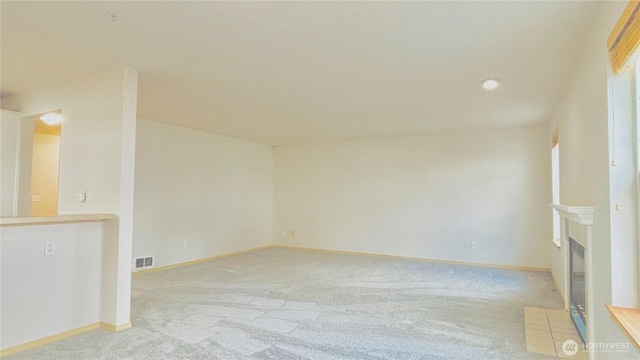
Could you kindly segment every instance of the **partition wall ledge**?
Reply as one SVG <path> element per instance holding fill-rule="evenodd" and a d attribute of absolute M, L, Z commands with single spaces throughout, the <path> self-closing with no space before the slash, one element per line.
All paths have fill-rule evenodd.
<path fill-rule="evenodd" d="M 0 226 L 4 227 L 7 226 L 18 226 L 41 225 L 61 223 L 70 223 L 89 222 L 102 221 L 116 219 L 116 214 L 68 214 L 64 215 L 41 217 L 12 217 L 0 218 Z"/>

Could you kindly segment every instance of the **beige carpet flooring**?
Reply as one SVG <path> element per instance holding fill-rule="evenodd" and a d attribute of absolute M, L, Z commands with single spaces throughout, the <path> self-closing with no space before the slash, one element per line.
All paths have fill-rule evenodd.
<path fill-rule="evenodd" d="M 116 333 L 100 329 L 10 356 L 6 360 L 30 359 L 332 359 L 403 359 L 554 359 L 544 355 L 527 352 L 523 307 L 562 308 L 561 300 L 549 272 L 502 269 L 393 258 L 277 248 L 269 248 L 204 263 L 134 277 L 132 300 L 132 329 Z"/>

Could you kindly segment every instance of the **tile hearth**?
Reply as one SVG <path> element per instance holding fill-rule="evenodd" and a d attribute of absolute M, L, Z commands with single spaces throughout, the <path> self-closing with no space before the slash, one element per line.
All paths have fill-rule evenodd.
<path fill-rule="evenodd" d="M 527 351 L 547 355 L 556 356 L 560 358 L 575 359 L 588 359 L 588 353 L 581 350 L 582 343 L 575 327 L 570 318 L 568 311 L 561 309 L 551 309 L 539 308 L 524 306 L 525 330 L 525 335 Z M 562 346 L 566 340 L 573 340 L 579 345 L 580 349 L 575 355 L 569 356 L 563 351 Z"/>

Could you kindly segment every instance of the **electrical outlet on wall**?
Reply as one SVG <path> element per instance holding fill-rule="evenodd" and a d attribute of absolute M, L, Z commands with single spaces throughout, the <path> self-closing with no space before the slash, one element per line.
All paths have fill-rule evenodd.
<path fill-rule="evenodd" d="M 53 241 L 48 241 L 46 242 L 45 243 L 44 256 L 51 256 L 55 255 L 55 242 Z"/>
<path fill-rule="evenodd" d="M 477 247 L 477 242 L 475 241 L 471 241 L 470 244 L 470 248 L 472 249 L 476 249 Z"/>
<path fill-rule="evenodd" d="M 283 236 L 285 235 L 285 230 L 283 229 L 280 230 L 280 235 Z"/>
<path fill-rule="evenodd" d="M 190 244 L 188 241 L 184 241 L 183 243 L 183 247 L 184 249 L 188 249 Z"/>

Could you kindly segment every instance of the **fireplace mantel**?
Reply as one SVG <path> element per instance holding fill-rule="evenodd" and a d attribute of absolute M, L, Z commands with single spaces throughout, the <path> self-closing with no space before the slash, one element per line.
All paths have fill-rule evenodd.
<path fill-rule="evenodd" d="M 594 209 L 593 207 L 575 206 L 567 206 L 559 204 L 550 204 L 551 207 L 555 209 L 559 212 L 561 216 L 576 222 L 582 225 L 593 225 L 593 219 Z"/>
<path fill-rule="evenodd" d="M 570 254 L 569 238 L 570 229 L 577 225 L 584 228 L 584 236 L 578 236 L 571 238 L 584 247 L 585 274 L 586 320 L 586 343 L 594 343 L 594 337 L 593 332 L 594 326 L 593 322 L 594 316 L 593 285 L 593 276 L 592 271 L 593 267 L 592 242 L 592 232 L 594 216 L 594 208 L 585 206 L 568 206 L 560 204 L 550 204 L 551 207 L 558 211 L 559 215 L 563 219 L 561 227 L 561 250 L 562 254 L 563 280 L 562 287 L 565 306 L 565 309 L 570 310 Z M 589 352 L 590 359 L 594 359 L 594 352 Z"/>

